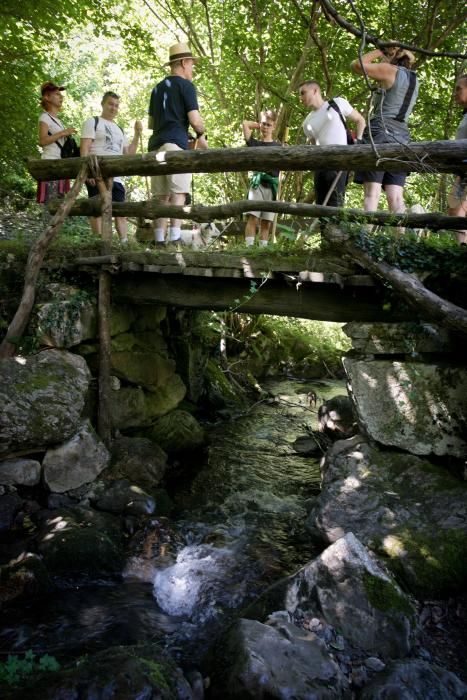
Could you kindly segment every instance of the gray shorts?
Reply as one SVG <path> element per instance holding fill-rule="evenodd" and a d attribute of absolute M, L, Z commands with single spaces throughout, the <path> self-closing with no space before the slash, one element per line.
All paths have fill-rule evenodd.
<path fill-rule="evenodd" d="M 151 189 L 153 197 L 172 194 L 185 194 L 190 192 L 191 187 L 192 173 L 179 173 L 177 174 L 171 174 L 155 176 L 151 176 Z M 172 151 L 183 151 L 178 145 L 171 143 L 165 143 L 154 152 L 158 153 Z"/>
<path fill-rule="evenodd" d="M 266 201 L 268 202 L 273 201 L 272 191 L 269 187 L 265 187 L 260 184 L 256 189 L 251 188 L 248 193 L 248 200 L 255 201 Z M 263 211 L 249 211 L 244 214 L 255 216 L 256 218 L 270 221 L 274 221 L 275 214 L 271 212 Z"/>

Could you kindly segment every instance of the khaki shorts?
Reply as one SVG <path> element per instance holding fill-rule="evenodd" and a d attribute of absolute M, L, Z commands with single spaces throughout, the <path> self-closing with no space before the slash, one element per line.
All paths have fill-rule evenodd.
<path fill-rule="evenodd" d="M 153 197 L 172 194 L 185 194 L 190 192 L 191 187 L 192 173 L 180 173 L 178 174 L 170 174 L 151 177 L 151 189 Z M 154 152 L 158 153 L 172 151 L 183 151 L 178 145 L 171 143 L 166 143 Z"/>
<path fill-rule="evenodd" d="M 248 193 L 248 200 L 255 201 L 273 201 L 272 194 L 272 190 L 269 188 L 259 184 L 258 188 L 251 188 Z M 246 216 L 251 215 L 256 217 L 256 218 L 270 221 L 274 221 L 275 214 L 271 212 L 261 211 L 250 211 L 245 213 Z"/>
<path fill-rule="evenodd" d="M 461 180 L 460 177 L 456 177 L 451 191 L 448 196 L 448 207 L 451 209 L 457 209 L 463 206 L 467 210 L 467 186 L 461 184 Z"/>

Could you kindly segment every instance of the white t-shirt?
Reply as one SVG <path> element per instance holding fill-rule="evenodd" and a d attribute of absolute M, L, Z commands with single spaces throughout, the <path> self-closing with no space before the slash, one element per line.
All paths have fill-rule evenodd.
<path fill-rule="evenodd" d="M 52 117 L 48 112 L 42 112 L 39 118 L 39 123 L 42 122 L 46 124 L 49 132 L 53 135 L 65 129 L 65 128 L 57 116 Z M 51 143 L 42 147 L 42 152 L 41 159 L 61 159 L 61 151 L 56 141 Z M 62 146 L 65 139 L 61 137 L 58 141 Z"/>
<path fill-rule="evenodd" d="M 347 141 L 346 132 L 341 119 L 336 110 L 326 101 L 319 109 L 310 113 L 305 119 L 303 123 L 303 130 L 307 138 L 314 138 L 316 145 L 346 145 Z M 340 110 L 344 119 L 344 121 L 354 109 L 346 99 L 339 97 L 334 98 L 334 99 Z"/>
<path fill-rule="evenodd" d="M 81 138 L 89 138 L 93 139 L 90 150 L 90 154 L 97 155 L 122 155 L 124 148 L 128 147 L 129 142 L 119 126 L 112 121 L 107 120 L 99 116 L 97 128 L 95 126 L 95 118 L 91 117 L 84 122 L 81 134 Z M 116 176 L 113 181 L 122 183 L 122 179 Z"/>

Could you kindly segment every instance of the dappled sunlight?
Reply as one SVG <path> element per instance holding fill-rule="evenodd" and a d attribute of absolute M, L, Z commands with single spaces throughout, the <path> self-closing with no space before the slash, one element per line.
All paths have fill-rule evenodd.
<path fill-rule="evenodd" d="M 21 365 L 26 365 L 27 361 L 27 360 L 25 357 L 21 356 L 15 356 L 14 359 L 14 361 Z"/>
<path fill-rule="evenodd" d="M 42 539 L 42 541 L 49 541 L 53 539 L 56 535 L 65 532 L 69 524 L 63 517 L 59 516 L 53 519 L 47 520 L 47 526 L 53 526 L 52 531 L 48 532 Z"/>
<path fill-rule="evenodd" d="M 371 377 L 368 373 L 364 372 L 362 372 L 362 376 L 363 378 L 371 389 L 376 389 L 378 384 L 377 379 L 373 377 Z"/>
<path fill-rule="evenodd" d="M 401 363 L 393 363 L 393 373 L 387 373 L 387 386 L 390 396 L 393 400 L 398 412 L 404 419 L 404 420 L 412 425 L 416 424 L 414 408 L 410 395 L 413 390 L 413 384 L 408 372 Z"/>
<path fill-rule="evenodd" d="M 160 163 L 166 163 L 166 158 L 167 152 L 165 151 L 160 151 L 154 155 L 155 160 Z"/>

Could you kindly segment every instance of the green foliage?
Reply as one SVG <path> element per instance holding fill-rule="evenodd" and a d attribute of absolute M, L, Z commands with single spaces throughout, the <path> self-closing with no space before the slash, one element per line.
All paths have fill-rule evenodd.
<path fill-rule="evenodd" d="M 37 657 L 32 650 L 28 650 L 21 659 L 19 656 L 9 655 L 6 662 L 0 662 L 0 684 L 2 683 L 11 686 L 17 686 L 25 681 L 46 673 L 55 672 L 60 670 L 61 666 L 54 657 L 47 654 Z"/>
<path fill-rule="evenodd" d="M 403 235 L 395 233 L 388 228 L 371 234 L 363 228 L 355 225 L 346 225 L 345 229 L 351 233 L 352 241 L 360 248 L 365 251 L 378 261 L 383 261 L 406 272 L 422 271 L 439 273 L 440 275 L 454 273 L 467 272 L 467 251 L 455 242 L 451 233 L 447 232 L 441 232 L 426 238 L 421 238 L 407 230 Z"/>

